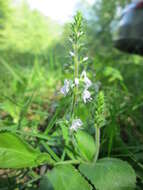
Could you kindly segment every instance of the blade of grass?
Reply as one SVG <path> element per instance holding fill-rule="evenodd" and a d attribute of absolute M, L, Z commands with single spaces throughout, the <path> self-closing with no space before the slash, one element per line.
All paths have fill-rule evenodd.
<path fill-rule="evenodd" d="M 10 65 L 10 64 L 7 63 L 4 59 L 0 58 L 0 61 L 6 69 L 10 72 L 12 76 L 22 84 L 23 84 L 23 81 L 20 77 Z"/>
<path fill-rule="evenodd" d="M 49 146 L 48 144 L 43 141 L 41 141 L 41 143 L 49 154 L 54 158 L 52 159 L 56 159 L 54 160 L 58 162 L 60 161 L 60 159 L 55 153 Z"/>

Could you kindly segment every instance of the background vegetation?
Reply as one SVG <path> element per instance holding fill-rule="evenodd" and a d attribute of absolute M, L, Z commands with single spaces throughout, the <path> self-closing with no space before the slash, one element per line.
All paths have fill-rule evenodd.
<path fill-rule="evenodd" d="M 32 11 L 25 0 L 15 6 L 10 0 L 0 0 L 0 130 L 4 127 L 15 127 L 25 132 L 33 132 L 37 133 L 46 129 L 48 125 L 52 126 L 56 119 L 60 119 L 62 112 L 57 111 L 58 106 L 61 106 L 63 110 L 67 104 L 62 102 L 59 92 L 62 80 L 69 75 L 69 69 L 66 64 L 69 64 L 69 52 L 70 46 L 68 42 L 69 30 L 69 23 L 62 26 L 46 17 L 36 10 Z M 100 156 L 116 157 L 129 161 L 135 170 L 138 177 L 137 182 L 137 189 L 142 190 L 143 186 L 143 116 L 143 58 L 135 55 L 130 55 L 120 52 L 114 48 L 112 40 L 114 31 L 118 22 L 120 11 L 131 1 L 123 0 L 97 0 L 95 4 L 91 7 L 84 1 L 78 4 L 78 8 L 82 11 L 85 17 L 84 23 L 86 35 L 86 47 L 85 52 L 91 58 L 86 66 L 88 71 L 90 71 L 92 80 L 100 81 L 100 88 L 104 91 L 107 106 L 109 111 L 107 119 L 106 127 L 102 129 L 102 135 Z M 8 185 L 12 189 L 16 188 L 16 184 L 25 181 L 15 181 L 13 171 L 0 170 L 0 190 Z M 35 145 L 32 135 L 26 139 Z M 82 113 L 81 116 L 84 121 L 84 116 L 88 115 Z"/>

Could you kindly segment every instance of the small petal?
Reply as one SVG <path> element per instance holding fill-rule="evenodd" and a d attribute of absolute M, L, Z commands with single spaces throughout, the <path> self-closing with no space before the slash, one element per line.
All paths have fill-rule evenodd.
<path fill-rule="evenodd" d="M 79 32 L 77 34 L 78 37 L 83 35 L 83 31 Z"/>
<path fill-rule="evenodd" d="M 77 131 L 78 129 L 82 129 L 82 127 L 80 127 L 84 124 L 83 123 L 80 119 L 74 119 L 72 122 L 72 124 L 70 128 L 71 131 Z"/>
<path fill-rule="evenodd" d="M 87 77 L 85 77 L 84 80 L 86 86 L 85 87 L 87 90 L 92 84 L 91 80 Z"/>
<path fill-rule="evenodd" d="M 64 81 L 64 85 L 61 89 L 60 92 L 65 96 L 66 96 L 70 89 L 70 80 L 69 82 L 66 78 Z"/>
<path fill-rule="evenodd" d="M 83 91 L 82 99 L 83 98 L 84 103 L 88 102 L 86 101 L 91 101 L 92 100 L 90 92 L 86 89 Z"/>
<path fill-rule="evenodd" d="M 84 79 L 85 87 L 87 90 L 92 84 L 91 80 L 87 77 L 86 71 L 84 70 L 81 75 L 81 77 L 85 78 Z"/>
<path fill-rule="evenodd" d="M 83 59 L 83 63 L 84 62 L 88 60 L 88 57 L 84 57 Z"/>
<path fill-rule="evenodd" d="M 84 69 L 81 74 L 81 78 L 84 77 L 88 76 L 86 75 L 86 71 Z"/>
<path fill-rule="evenodd" d="M 69 53 L 71 57 L 74 57 L 75 56 L 74 52 L 70 51 Z"/>

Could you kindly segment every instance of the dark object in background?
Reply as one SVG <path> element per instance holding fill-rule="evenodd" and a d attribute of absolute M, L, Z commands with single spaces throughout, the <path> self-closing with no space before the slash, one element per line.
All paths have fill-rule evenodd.
<path fill-rule="evenodd" d="M 122 51 L 128 52 L 129 53 L 133 53 L 143 55 L 143 1 L 137 1 L 139 2 L 132 3 L 125 8 L 121 17 L 119 24 L 117 28 L 117 32 L 114 39 L 114 43 L 115 47 Z"/>

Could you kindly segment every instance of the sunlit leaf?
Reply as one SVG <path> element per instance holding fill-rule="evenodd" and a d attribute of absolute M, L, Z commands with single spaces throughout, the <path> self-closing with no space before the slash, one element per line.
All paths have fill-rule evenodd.
<path fill-rule="evenodd" d="M 75 168 L 71 165 L 61 165 L 56 167 L 52 170 L 47 172 L 47 173 L 41 182 L 40 188 L 39 190 L 74 190 L 91 190 L 92 188 L 88 183 Z"/>
<path fill-rule="evenodd" d="M 101 190 L 134 190 L 136 185 L 136 176 L 134 171 L 132 167 L 126 162 L 119 159 L 109 158 L 103 158 L 105 159 L 101 159 L 95 164 L 81 164 L 79 168 L 82 174 L 94 185 L 96 189 Z"/>
<path fill-rule="evenodd" d="M 92 160 L 95 153 L 95 144 L 94 139 L 91 135 L 86 132 L 80 130 L 80 131 L 77 132 L 76 135 L 77 144 L 79 148 L 79 150 L 84 159 L 89 160 L 87 161 L 91 161 Z"/>
<path fill-rule="evenodd" d="M 22 140 L 21 139 L 21 138 L 16 135 L 6 132 L 1 132 L 0 135 L 0 168 L 12 168 L 16 169 L 17 168 L 34 167 L 46 162 L 47 163 L 52 164 L 52 160 L 48 154 L 43 154 L 38 151 L 34 149 L 29 145 Z"/>

